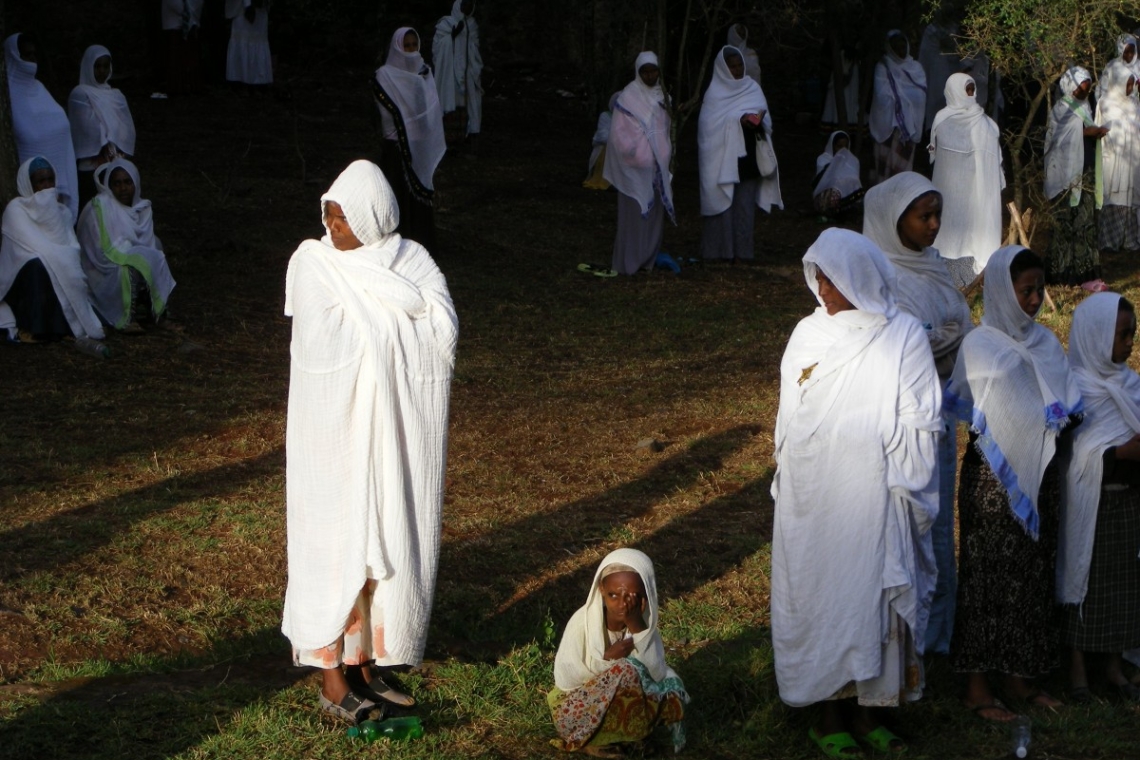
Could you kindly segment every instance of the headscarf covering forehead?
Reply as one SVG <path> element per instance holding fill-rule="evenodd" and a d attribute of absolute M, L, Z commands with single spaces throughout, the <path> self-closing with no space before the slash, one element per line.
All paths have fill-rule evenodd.
<path fill-rule="evenodd" d="M 1135 52 L 1136 47 L 1136 38 L 1131 34 L 1126 33 L 1119 36 L 1117 40 L 1117 55 L 1122 57 L 1128 45 L 1133 46 Z"/>
<path fill-rule="evenodd" d="M 915 172 L 901 172 L 867 190 L 864 201 L 864 234 L 876 243 L 889 256 L 917 256 L 919 252 L 911 251 L 904 246 L 898 234 L 898 224 L 908 207 L 919 198 L 928 193 L 938 191 L 928 178 Z"/>
<path fill-rule="evenodd" d="M 54 167 L 49 160 L 41 156 L 36 156 L 25 161 L 21 166 L 17 173 L 17 189 L 21 197 L 33 197 L 34 191 L 32 187 L 31 174 L 36 171 L 47 169 L 54 171 Z"/>
<path fill-rule="evenodd" d="M 337 203 L 342 209 L 353 233 L 364 246 L 371 246 L 381 243 L 393 233 L 399 224 L 399 211 L 391 187 L 379 167 L 367 160 L 357 160 L 350 164 L 337 178 L 327 192 L 321 196 L 322 205 L 329 201 Z"/>
<path fill-rule="evenodd" d="M 121 169 L 129 175 L 134 185 L 134 194 L 131 205 L 137 204 L 141 198 L 141 182 L 137 166 L 128 160 L 121 157 L 96 169 L 94 177 L 95 184 L 100 192 L 105 190 L 110 193 L 111 178 L 116 169 Z"/>
<path fill-rule="evenodd" d="M 637 57 L 635 63 L 635 77 L 639 77 L 640 71 L 643 66 L 647 64 L 651 64 L 655 66 L 659 66 L 658 58 L 655 52 L 651 51 L 642 51 Z"/>
<path fill-rule="evenodd" d="M 1061 78 L 1060 85 L 1062 96 L 1069 96 L 1085 81 L 1092 81 L 1092 77 L 1088 70 L 1080 66 L 1074 66 L 1069 68 Z"/>
<path fill-rule="evenodd" d="M 964 73 L 956 73 L 947 78 L 944 94 L 949 108 L 965 108 L 976 104 L 976 95 L 967 94 L 967 86 L 976 84 L 974 78 Z"/>
<path fill-rule="evenodd" d="M 85 52 L 81 62 L 79 80 L 80 84 L 95 87 L 110 87 L 109 83 L 113 74 L 113 69 L 109 70 L 107 78 L 103 83 L 99 83 L 95 77 L 94 68 L 95 62 L 100 58 L 105 56 L 111 59 L 111 53 L 107 48 L 101 45 L 91 45 Z"/>
<path fill-rule="evenodd" d="M 403 47 L 405 38 L 408 33 L 412 33 L 419 39 L 418 33 L 411 27 L 401 27 L 394 32 L 391 39 L 386 64 L 413 73 L 419 73 L 424 65 L 422 54 L 418 51 L 410 53 L 405 51 Z"/>
<path fill-rule="evenodd" d="M 865 236 L 850 230 L 832 228 L 824 231 L 808 250 L 803 259 L 807 284 L 822 306 L 823 302 L 819 295 L 816 274 L 821 271 L 848 301 L 861 311 L 892 317 L 897 310 L 893 292 L 896 286 L 896 274 L 893 267 L 876 244 Z"/>

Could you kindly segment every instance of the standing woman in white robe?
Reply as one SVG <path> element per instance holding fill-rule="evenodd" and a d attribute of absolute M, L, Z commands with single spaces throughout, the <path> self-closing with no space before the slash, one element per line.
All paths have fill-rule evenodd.
<path fill-rule="evenodd" d="M 1137 49 L 1137 42 L 1135 37 L 1131 34 L 1124 33 L 1119 36 L 1116 43 L 1117 56 L 1107 63 L 1095 88 L 1095 97 L 1098 102 L 1104 97 L 1106 92 L 1105 87 L 1110 79 L 1109 70 L 1113 65 L 1123 64 L 1130 69 L 1133 75 L 1140 78 L 1140 72 L 1138 72 Z"/>
<path fill-rule="evenodd" d="M 887 33 L 886 52 L 875 68 L 871 108 L 868 117 L 868 129 L 875 142 L 874 152 L 875 164 L 871 183 L 880 182 L 898 173 L 912 170 L 916 145 L 923 135 L 927 92 L 926 77 L 921 65 L 910 56 L 908 40 L 902 32 L 896 29 Z"/>
<path fill-rule="evenodd" d="M 672 148 L 670 137 L 670 116 L 665 95 L 659 83 L 660 74 L 657 55 L 645 50 L 636 58 L 634 79 L 622 90 L 615 101 L 606 149 L 603 177 L 618 190 L 617 230 L 611 268 L 620 274 L 635 274 L 639 269 L 652 269 L 662 241 L 666 213 L 675 224 L 670 167 Z"/>
<path fill-rule="evenodd" d="M 321 708 L 351 722 L 371 712 L 379 698 L 407 706 L 412 698 L 386 686 L 368 667 L 420 664 L 428 632 L 438 563 L 447 443 L 449 394 L 458 332 L 456 314 L 443 276 L 424 247 L 395 233 L 399 215 L 391 189 L 379 168 L 366 160 L 351 163 L 321 198 L 326 237 L 304 241 L 292 256 L 286 278 L 285 315 L 293 317 L 286 447 L 288 571 L 282 630 L 292 643 L 295 663 L 322 669 Z"/>
<path fill-rule="evenodd" d="M 1140 182 L 1140 107 L 1135 96 L 1136 79 L 1131 68 L 1119 58 L 1107 66 L 1100 84 L 1103 94 L 1097 103 L 1095 120 L 1098 126 L 1109 130 L 1101 141 L 1103 181 L 1103 203 L 1098 222 L 1098 246 L 1101 250 L 1134 251 L 1140 248 Z"/>
<path fill-rule="evenodd" d="M 112 74 L 112 58 L 109 50 L 101 45 L 94 45 L 87 48 L 81 61 L 78 85 L 71 91 L 68 101 L 68 110 L 79 178 L 79 208 L 83 208 L 97 192 L 93 176 L 95 168 L 121 156 L 130 160 L 135 154 L 136 132 L 130 108 L 122 92 L 109 84 Z"/>
<path fill-rule="evenodd" d="M 729 27 L 727 34 L 727 44 L 741 51 L 745 65 L 745 73 L 759 85 L 761 84 L 761 69 L 756 51 L 747 45 L 748 35 L 747 26 L 743 23 L 736 23 Z"/>
<path fill-rule="evenodd" d="M 38 156 L 46 158 L 54 169 L 56 189 L 61 201 L 70 211 L 72 220 L 77 219 L 79 208 L 79 195 L 75 153 L 70 123 L 67 114 L 36 77 L 37 68 L 35 43 L 28 34 L 12 34 L 4 42 L 12 122 L 18 158 L 21 163 Z"/>
<path fill-rule="evenodd" d="M 82 264 L 87 277 L 94 307 L 103 320 L 122 332 L 135 335 L 144 332 L 140 319 L 157 324 L 165 315 L 169 297 L 176 284 L 170 272 L 161 243 L 155 234 L 151 201 L 141 198 L 141 183 L 137 167 L 126 159 L 118 158 L 96 170 L 94 180 L 98 190 L 97 196 L 88 203 L 80 217 L 77 234 L 83 253 Z"/>
<path fill-rule="evenodd" d="M 776 676 L 781 700 L 797 708 L 820 702 L 822 719 L 808 734 L 831 757 L 857 745 L 852 734 L 879 751 L 901 751 L 906 745 L 881 724 L 871 709 L 919 699 L 922 691 L 922 643 L 933 570 L 927 533 L 938 512 L 936 439 L 943 426 L 938 378 L 923 325 L 896 306 L 894 269 L 873 241 L 849 230 L 831 229 L 824 231 L 804 256 L 805 277 L 820 306 L 793 331 L 782 359 L 779 411 L 776 423 L 771 613 Z M 852 698 L 859 702 L 849 723 L 843 721 L 839 700 Z"/>
<path fill-rule="evenodd" d="M 1001 191 L 1005 186 L 998 126 L 975 101 L 976 85 L 972 76 L 957 72 L 947 79 L 945 87 L 946 106 L 935 115 L 931 128 L 929 149 L 933 170 L 932 182 L 943 198 L 942 229 L 939 238 L 939 252 L 947 260 L 958 287 L 968 286 L 984 268 L 989 256 L 1001 245 L 1002 217 Z"/>
<path fill-rule="evenodd" d="M 448 145 L 477 137 L 481 130 L 483 93 L 481 78 L 483 66 L 480 48 L 479 25 L 473 14 L 475 10 L 475 0 L 454 0 L 450 14 L 439 19 L 436 25 L 432 48 L 432 55 L 439 98 L 443 110 Z"/>
<path fill-rule="evenodd" d="M 227 48 L 226 81 L 238 82 L 253 86 L 271 85 L 273 81 L 272 55 L 269 42 L 269 0 L 244 0 L 244 10 L 232 20 Z"/>
<path fill-rule="evenodd" d="M 870 189 L 865 196 L 863 233 L 880 247 L 894 266 L 897 276 L 896 297 L 900 308 L 922 322 L 935 362 L 940 386 L 944 386 L 953 371 L 961 341 L 973 327 L 971 311 L 934 244 L 940 236 L 942 209 L 941 195 L 927 178 L 913 172 L 904 172 Z M 937 569 L 937 580 L 926 631 L 925 653 L 948 654 L 953 627 L 956 596 L 955 507 L 954 501 L 957 469 L 957 418 L 953 413 L 943 411 L 944 432 L 939 439 L 938 453 L 939 471 L 939 512 L 930 533 Z"/>
<path fill-rule="evenodd" d="M 751 261 L 754 257 L 754 219 L 757 206 L 768 213 L 773 206 L 783 209 L 778 167 L 768 177 L 761 177 L 756 160 L 757 140 L 761 134 L 771 145 L 772 121 L 764 93 L 756 82 L 746 76 L 743 56 L 736 47 L 726 46 L 716 55 L 712 81 L 704 96 L 698 121 L 698 151 L 701 214 L 704 218 L 700 246 L 702 256 L 707 260 Z"/>
<path fill-rule="evenodd" d="M 1044 152 L 1045 173 L 1044 190 L 1053 210 L 1052 234 L 1046 257 L 1046 282 L 1077 285 L 1100 277 L 1100 262 L 1096 216 L 1103 203 L 1102 151 L 1100 143 L 1109 130 L 1095 123 L 1088 101 L 1093 78 L 1085 68 L 1074 65 L 1060 79 L 1060 90 L 1050 113 Z"/>

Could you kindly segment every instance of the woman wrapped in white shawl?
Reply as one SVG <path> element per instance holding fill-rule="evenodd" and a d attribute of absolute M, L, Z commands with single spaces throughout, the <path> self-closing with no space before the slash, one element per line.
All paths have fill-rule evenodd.
<path fill-rule="evenodd" d="M 829 754 L 855 745 L 852 732 L 880 750 L 902 750 L 902 742 L 878 723 L 869 708 L 918 699 L 922 693 L 921 654 L 934 570 L 928 532 L 938 512 L 937 439 L 942 427 L 938 378 L 923 325 L 895 304 L 895 270 L 875 244 L 861 234 L 829 228 L 804 255 L 805 278 L 820 306 L 796 326 L 782 358 L 780 401 L 775 433 L 776 472 L 771 491 L 776 504 L 773 537 L 771 609 L 776 675 L 781 699 L 794 707 L 822 703 L 822 723 L 810 735 Z M 858 698 L 854 720 L 845 726 L 837 699 Z"/>
<path fill-rule="evenodd" d="M 1103 204 L 1098 221 L 1098 247 L 1102 250 L 1132 251 L 1140 248 L 1140 181 L 1140 108 L 1135 93 L 1136 81 L 1132 68 L 1119 58 L 1107 65 L 1100 86 L 1103 93 L 1096 106 L 1095 120 L 1098 126 L 1109 130 L 1100 142 L 1102 161 L 1103 189 Z"/>
<path fill-rule="evenodd" d="M 726 46 L 718 54 L 714 62 L 712 81 L 703 98 L 698 123 L 698 151 L 701 214 L 704 218 L 700 245 L 703 258 L 715 260 L 749 261 L 754 258 L 754 220 L 756 207 L 768 212 L 773 206 L 783 209 L 777 165 L 768 176 L 761 176 L 756 159 L 759 138 L 772 145 L 772 121 L 764 93 L 756 82 L 746 76 L 743 56 L 737 48 Z"/>
<path fill-rule="evenodd" d="M 875 165 L 871 183 L 880 182 L 900 172 L 912 170 L 915 148 L 923 133 L 925 117 L 927 89 L 925 73 L 921 65 L 910 56 L 909 42 L 902 32 L 896 29 L 887 33 L 885 54 L 875 68 L 872 102 L 868 117 L 869 133 L 875 141 Z"/>
<path fill-rule="evenodd" d="M 607 142 L 603 177 L 618 190 L 618 218 L 611 268 L 620 274 L 633 274 L 642 269 L 652 268 L 662 241 L 666 213 L 675 224 L 672 190 L 670 124 L 671 120 L 666 97 L 659 83 L 660 74 L 656 53 L 645 51 L 638 55 L 635 64 L 635 78 L 617 95 Z"/>
<path fill-rule="evenodd" d="M 85 51 L 80 67 L 79 84 L 71 91 L 68 101 L 68 114 L 71 124 L 71 132 L 79 169 L 89 173 L 99 165 L 109 162 L 120 156 L 130 159 L 135 154 L 136 132 L 131 112 L 123 93 L 109 84 L 112 74 L 112 58 L 109 50 L 101 45 L 92 45 Z"/>
<path fill-rule="evenodd" d="M 856 208 L 863 198 L 863 189 L 861 184 L 859 159 L 849 150 L 850 140 L 848 133 L 841 131 L 834 131 L 829 137 L 825 150 L 816 158 L 816 172 L 812 185 L 813 205 L 818 212 L 825 215 L 837 216 Z"/>
<path fill-rule="evenodd" d="M 481 57 L 479 23 L 474 17 L 475 0 L 454 0 L 450 14 L 442 17 L 437 21 L 432 47 L 432 58 L 435 68 L 435 82 L 448 130 L 448 144 L 461 141 L 466 137 L 477 136 L 481 131 L 483 92 L 481 81 L 483 62 Z"/>
<path fill-rule="evenodd" d="M 597 568 L 586 602 L 569 620 L 557 651 L 554 668 L 555 688 L 548 693 L 548 703 L 559 739 L 552 743 L 563 749 L 603 757 L 621 757 L 610 745 L 643 740 L 658 725 L 672 725 L 675 752 L 684 746 L 685 738 L 681 719 L 689 699 L 681 680 L 666 663 L 663 643 L 658 629 L 659 613 L 655 575 L 651 558 L 636 549 L 622 548 L 608 554 Z"/>
<path fill-rule="evenodd" d="M 50 163 L 41 156 L 25 160 L 18 170 L 17 179 L 18 196 L 9 202 L 3 212 L 0 268 L 0 328 L 19 329 L 21 341 L 58 340 L 69 335 L 74 336 L 81 348 L 86 340 L 101 340 L 104 336 L 104 329 L 90 302 L 87 281 L 80 263 L 81 250 L 73 228 L 73 217 L 61 201 L 54 183 L 56 176 Z"/>
<path fill-rule="evenodd" d="M 1001 245 L 1002 219 L 1001 192 L 1005 185 L 1002 163 L 999 128 L 975 100 L 976 87 L 973 77 L 957 72 L 947 79 L 945 87 L 946 106 L 935 115 L 931 128 L 929 149 L 933 170 L 932 182 L 943 196 L 942 228 L 939 237 L 939 250 L 943 258 L 970 265 L 973 270 L 962 285 L 968 285 L 984 268 L 989 255 Z"/>
<path fill-rule="evenodd" d="M 1104 96 L 1106 91 L 1105 87 L 1109 79 L 1109 68 L 1115 65 L 1122 64 L 1128 68 L 1134 76 L 1140 77 L 1140 63 L 1137 59 L 1137 41 L 1135 35 L 1124 33 L 1118 36 L 1116 43 L 1117 56 L 1107 63 L 1095 88 L 1095 96 L 1098 103 Z"/>
<path fill-rule="evenodd" d="M 1136 330 L 1135 308 L 1115 293 L 1097 293 L 1079 304 L 1074 312 L 1069 338 L 1069 362 L 1085 405 L 1085 420 L 1072 434 L 1072 444 L 1062 468 L 1061 538 L 1057 559 L 1057 601 L 1062 604 L 1062 642 L 1071 648 L 1070 672 L 1072 695 L 1081 701 L 1092 701 L 1083 652 L 1099 652 L 1104 658 L 1106 681 L 1119 697 L 1132 701 L 1140 700 L 1140 688 L 1130 683 L 1122 671 L 1122 651 L 1140 646 L 1140 559 L 1136 556 L 1140 548 L 1140 377 L 1128 365 Z"/>
<path fill-rule="evenodd" d="M 423 247 L 396 234 L 399 215 L 390 187 L 377 165 L 358 160 L 350 164 L 321 198 L 327 236 L 303 242 L 291 258 L 286 281 L 285 314 L 293 317 L 286 453 L 286 486 L 289 576 L 281 628 L 293 645 L 296 663 L 322 668 L 321 707 L 350 721 L 371 708 L 377 698 L 408 704 L 411 699 L 370 678 L 369 662 L 386 666 L 421 662 L 430 618 L 438 562 L 448 426 L 448 402 L 458 330 L 455 312 L 443 275 Z"/>
<path fill-rule="evenodd" d="M 83 253 L 82 264 L 87 277 L 95 309 L 107 323 L 126 333 L 137 334 L 144 331 L 139 319 L 157 323 L 165 314 L 169 297 L 175 286 L 161 243 L 155 234 L 151 201 L 141 198 L 141 184 L 137 167 L 127 160 L 120 158 L 98 168 L 94 174 L 98 195 L 88 203 L 80 217 L 77 233 Z"/>

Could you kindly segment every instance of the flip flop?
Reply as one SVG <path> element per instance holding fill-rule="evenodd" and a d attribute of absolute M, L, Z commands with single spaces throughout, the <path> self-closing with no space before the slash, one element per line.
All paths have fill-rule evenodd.
<path fill-rule="evenodd" d="M 1059 707 L 1065 706 L 1063 702 L 1053 697 L 1043 690 L 1036 689 L 1020 699 L 1030 706 L 1046 708 L 1055 711 Z"/>
<path fill-rule="evenodd" d="M 1010 710 L 999 700 L 995 698 L 990 702 L 972 706 L 966 705 L 977 717 L 988 722 L 997 723 L 1007 723 L 1012 721 L 1018 716 Z M 982 711 L 993 709 L 1001 710 L 1010 717 L 1004 718 L 995 718 L 983 716 Z"/>
<path fill-rule="evenodd" d="M 813 742 L 821 749 L 827 757 L 840 759 L 857 757 L 863 754 L 858 744 L 849 732 L 839 732 L 824 736 L 820 736 L 813 726 L 808 733 Z"/>
<path fill-rule="evenodd" d="M 889 753 L 897 755 L 906 752 L 908 748 L 904 741 L 884 726 L 881 725 L 858 738 L 872 747 L 875 751 Z"/>
<path fill-rule="evenodd" d="M 577 270 L 583 273 L 592 274 L 601 277 L 615 277 L 619 274 L 615 270 L 607 268 L 596 266 L 586 263 L 581 263 L 577 266 Z"/>

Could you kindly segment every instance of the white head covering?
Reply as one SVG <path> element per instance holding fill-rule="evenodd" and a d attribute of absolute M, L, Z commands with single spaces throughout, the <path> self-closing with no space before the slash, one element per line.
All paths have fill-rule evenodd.
<path fill-rule="evenodd" d="M 835 152 L 834 143 L 838 136 L 842 135 L 850 140 L 850 135 L 838 129 L 830 135 L 824 151 L 816 160 L 816 172 L 819 178 L 814 184 L 812 192 L 814 196 L 828 189 L 837 189 L 843 198 L 861 189 L 860 168 L 859 161 L 847 147 Z"/>
<path fill-rule="evenodd" d="M 403 41 L 406 34 L 415 30 L 409 27 L 400 27 L 392 36 L 386 61 L 376 72 L 376 80 L 398 108 L 402 119 L 414 171 L 421 184 L 429 190 L 433 189 L 433 175 L 446 150 L 442 118 L 443 114 L 431 69 L 424 63 L 420 52 L 408 53 L 403 50 Z M 387 110 L 381 105 L 381 115 L 394 120 Z"/>
<path fill-rule="evenodd" d="M 1097 142 L 1102 151 L 1103 198 L 1106 204 L 1121 206 L 1133 206 L 1140 202 L 1140 184 L 1135 173 L 1140 165 L 1140 112 L 1135 89 L 1130 96 L 1127 90 L 1128 81 L 1135 79 L 1135 70 L 1118 57 L 1107 65 L 1098 86 L 1101 94 L 1096 106 L 1095 122 L 1100 126 L 1109 128 L 1108 133 Z"/>
<path fill-rule="evenodd" d="M 820 296 L 816 274 L 820 270 L 858 311 L 879 317 L 878 322 L 884 323 L 898 312 L 895 299 L 896 271 L 875 243 L 861 234 L 841 228 L 831 228 L 824 231 L 808 250 L 803 258 L 805 281 L 823 309 L 823 301 Z"/>
<path fill-rule="evenodd" d="M 141 198 L 141 181 L 137 167 L 129 160 L 119 158 L 101 166 L 94 171 L 94 180 L 99 194 L 102 198 L 103 219 L 112 240 L 123 239 L 129 240 L 132 245 L 139 245 L 157 248 L 153 224 L 153 213 L 151 201 Z M 136 188 L 130 205 L 124 205 L 116 198 L 110 187 L 112 175 L 117 168 L 127 172 Z"/>
<path fill-rule="evenodd" d="M 647 64 L 658 65 L 656 53 L 644 50 L 636 59 L 633 79 L 617 96 L 614 103 L 603 173 L 604 178 L 625 195 L 638 201 L 642 214 L 647 214 L 654 202 L 656 189 L 660 188 L 665 211 L 673 218 L 674 214 L 671 186 L 672 175 L 670 169 L 672 146 L 670 140 L 670 116 L 667 107 L 667 99 L 659 83 L 651 88 L 642 81 L 639 70 Z"/>
<path fill-rule="evenodd" d="M 353 162 L 342 172 L 321 198 L 323 213 L 324 203 L 331 201 L 340 205 L 351 230 L 364 247 L 377 247 L 383 244 L 395 231 L 399 224 L 399 209 L 390 185 L 378 166 L 369 161 L 361 159 Z M 326 224 L 326 235 L 321 241 L 332 246 L 331 237 Z"/>
<path fill-rule="evenodd" d="M 1074 377 L 1085 403 L 1085 419 L 1072 433 L 1072 451 L 1063 473 L 1062 528 L 1057 560 L 1057 599 L 1059 603 L 1080 604 L 1085 598 L 1102 484 L 1104 451 L 1109 447 L 1123 444 L 1140 431 L 1140 377 L 1124 363 L 1116 364 L 1111 359 L 1121 296 L 1106 292 L 1092 295 L 1079 304 L 1074 312 L 1069 338 L 1069 359 Z"/>
<path fill-rule="evenodd" d="M 66 113 L 36 78 L 37 64 L 23 60 L 19 55 L 18 44 L 19 34 L 12 34 L 4 42 L 13 128 L 19 160 L 24 161 L 39 156 L 46 158 L 54 167 L 56 175 L 56 192 L 61 196 L 73 219 L 78 216 L 77 174 L 75 154 L 72 142 L 71 127 Z"/>
<path fill-rule="evenodd" d="M 71 130 L 76 156 L 82 159 L 96 156 L 108 142 L 127 155 L 133 155 L 135 151 L 136 133 L 132 115 L 126 100 L 121 91 L 110 86 L 111 72 L 104 83 L 96 82 L 93 65 L 101 57 L 111 55 L 108 49 L 98 44 L 87 48 L 82 59 L 79 78 L 80 84 L 72 90 L 68 102 L 68 112 L 71 123 Z"/>
<path fill-rule="evenodd" d="M 727 44 L 741 51 L 745 67 L 745 74 L 759 84 L 761 83 L 761 69 L 756 51 L 747 45 L 748 29 L 742 24 L 734 24 L 729 27 L 727 35 Z M 737 30 L 738 25 L 745 28 L 742 36 Z"/>
<path fill-rule="evenodd" d="M 1050 200 L 1065 190 L 1072 189 L 1071 204 L 1079 203 L 1084 162 L 1084 127 L 1094 125 L 1093 117 L 1087 99 L 1081 102 L 1071 95 L 1083 82 L 1093 80 L 1086 68 L 1073 65 L 1060 78 L 1058 96 L 1050 113 L 1044 152 L 1045 166 L 1045 193 Z"/>
<path fill-rule="evenodd" d="M 883 143 L 890 139 L 893 130 L 898 128 L 904 140 L 916 141 L 921 138 L 925 118 L 926 96 L 926 77 L 921 65 L 909 55 L 909 42 L 900 30 L 889 30 L 886 39 L 886 52 L 876 70 L 875 90 L 868 119 L 869 132 L 877 142 Z M 902 58 L 898 57 L 890 46 L 890 40 L 896 36 L 902 37 L 907 45 L 907 52 Z"/>
<path fill-rule="evenodd" d="M 983 325 L 970 333 L 962 343 L 957 363 L 945 394 L 946 405 L 969 423 L 978 436 L 977 443 L 991 469 L 1009 493 L 1012 513 L 1034 539 L 1038 531 L 1037 497 L 1044 473 L 1055 454 L 1057 433 L 1068 424 L 1069 415 L 1081 411 L 1081 398 L 1063 350 L 1054 334 L 1021 309 L 1014 290 L 1010 265 L 1023 246 L 1006 246 L 995 252 L 986 265 Z"/>
<path fill-rule="evenodd" d="M 676 689 L 683 690 L 675 672 L 666 664 L 662 640 L 658 628 L 658 603 L 654 567 L 649 557 L 636 549 L 622 548 L 608 554 L 599 565 L 590 588 L 585 605 L 577 610 L 568 623 L 557 652 L 554 670 L 556 687 L 564 691 L 577 689 L 613 664 L 605 659 L 604 653 L 609 644 L 606 632 L 604 602 L 599 585 L 605 569 L 613 565 L 623 565 L 633 569 L 640 577 L 645 588 L 647 603 L 643 617 L 647 628 L 640 633 L 632 634 L 634 648 L 631 654 L 645 666 L 654 680 L 659 682 L 667 678 L 677 679 Z"/>
<path fill-rule="evenodd" d="M 772 133 L 772 122 L 766 99 L 760 86 L 749 77 L 734 78 L 725 59 L 727 55 L 743 55 L 739 49 L 725 45 L 714 59 L 713 78 L 703 97 L 698 123 L 698 139 L 701 204 L 701 214 L 708 216 L 719 214 L 731 206 L 735 186 L 739 181 L 738 158 L 746 154 L 743 129 L 739 120 L 745 114 L 764 112 L 762 126 L 770 141 Z M 762 180 L 756 204 L 767 212 L 772 205 L 783 207 L 777 171 L 773 176 Z"/>

